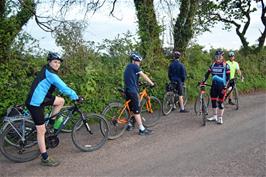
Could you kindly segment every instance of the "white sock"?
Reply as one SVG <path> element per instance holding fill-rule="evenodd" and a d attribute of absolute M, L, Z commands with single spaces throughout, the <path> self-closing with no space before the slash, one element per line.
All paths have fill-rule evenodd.
<path fill-rule="evenodd" d="M 145 129 L 145 127 L 141 124 L 140 126 L 139 124 L 139 129 L 142 131 L 146 130 Z"/>

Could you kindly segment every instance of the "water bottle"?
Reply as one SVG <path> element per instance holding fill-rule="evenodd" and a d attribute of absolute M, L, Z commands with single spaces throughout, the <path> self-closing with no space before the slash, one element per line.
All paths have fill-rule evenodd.
<path fill-rule="evenodd" d="M 61 125 L 64 119 L 63 120 L 63 116 L 60 116 L 60 117 L 56 119 L 53 127 L 55 128 L 53 129 L 59 129 L 59 128 Z"/>

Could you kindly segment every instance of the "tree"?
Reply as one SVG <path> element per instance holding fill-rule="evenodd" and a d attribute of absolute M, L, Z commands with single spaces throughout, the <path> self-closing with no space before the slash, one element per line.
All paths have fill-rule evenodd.
<path fill-rule="evenodd" d="M 180 12 L 176 20 L 174 27 L 174 35 L 173 33 L 174 39 L 174 50 L 178 50 L 182 52 L 185 52 L 186 48 L 187 48 L 190 41 L 193 37 L 195 32 L 193 28 L 194 26 L 194 19 L 198 5 L 198 0 L 181 0 L 180 11 Z"/>
<path fill-rule="evenodd" d="M 36 5 L 33 0 L 29 0 L 19 1 L 18 2 L 6 0 L 1 0 L 0 3 L 0 55 L 0 62 L 2 62 L 8 59 L 9 57 L 10 50 L 11 46 L 19 32 L 23 29 L 22 28 L 28 21 L 33 15 L 33 12 L 35 12 Z"/>
<path fill-rule="evenodd" d="M 251 5 L 256 3 L 254 2 L 261 3 L 262 8 L 261 13 L 261 20 L 264 26 L 264 29 L 261 35 L 258 39 L 258 44 L 254 51 L 259 52 L 263 47 L 265 42 L 266 30 L 266 16 L 265 18 L 266 9 L 263 0 L 219 0 L 215 1 L 207 0 L 202 2 L 202 8 L 198 12 L 198 17 L 204 29 L 209 30 L 215 24 L 221 21 L 225 25 L 224 29 L 229 30 L 234 27 L 239 38 L 243 46 L 244 51 L 251 51 L 252 49 L 249 43 L 246 38 L 246 34 L 248 29 L 250 25 L 251 19 L 250 14 L 259 9 L 256 8 Z"/>

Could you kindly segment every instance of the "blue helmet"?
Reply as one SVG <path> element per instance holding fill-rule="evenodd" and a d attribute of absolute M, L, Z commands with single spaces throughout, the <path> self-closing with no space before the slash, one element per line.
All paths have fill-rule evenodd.
<path fill-rule="evenodd" d="M 232 51 L 229 51 L 228 56 L 230 57 L 235 56 L 235 55 L 234 51 L 230 50 Z"/>
<path fill-rule="evenodd" d="M 141 55 L 137 52 L 134 52 L 130 54 L 130 59 L 136 61 L 140 61 L 140 63 L 143 59 Z"/>
<path fill-rule="evenodd" d="M 181 54 L 182 53 L 176 50 L 174 50 L 173 53 L 173 58 L 177 59 L 180 58 Z"/>
<path fill-rule="evenodd" d="M 63 60 L 58 53 L 54 52 L 49 52 L 48 54 L 47 61 L 57 60 L 61 60 L 59 61 L 63 62 Z"/>

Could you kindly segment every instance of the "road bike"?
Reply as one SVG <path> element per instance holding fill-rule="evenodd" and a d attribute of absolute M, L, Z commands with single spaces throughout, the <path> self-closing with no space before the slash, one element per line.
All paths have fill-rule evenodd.
<path fill-rule="evenodd" d="M 164 115 L 167 115 L 171 113 L 178 105 L 179 107 L 179 97 L 177 89 L 177 83 L 173 82 L 166 84 L 166 93 L 164 95 L 162 109 Z M 184 107 L 186 104 L 188 99 L 188 95 L 187 88 L 184 83 L 182 88 Z"/>
<path fill-rule="evenodd" d="M 239 108 L 239 95 L 237 87 L 237 78 L 233 78 L 232 81 L 233 83 L 234 81 L 234 85 L 233 87 L 231 86 L 228 88 L 227 89 L 226 95 L 224 101 L 225 103 L 226 101 L 232 92 L 232 98 L 233 98 L 232 100 L 234 104 L 235 110 L 238 110 Z"/>
<path fill-rule="evenodd" d="M 58 136 L 61 131 L 67 123 L 67 122 L 77 115 L 79 118 L 75 123 L 73 127 L 71 135 L 74 144 L 79 150 L 87 152 L 94 151 L 102 147 L 108 139 L 109 129 L 107 122 L 103 116 L 99 114 L 91 113 L 88 114 L 81 111 L 76 101 L 73 105 L 68 107 L 66 117 L 58 129 L 54 130 L 49 127 L 49 120 L 54 117 L 58 117 L 64 115 L 62 111 L 55 115 L 51 117 L 45 118 L 46 129 L 46 133 L 45 137 L 46 141 L 46 148 L 54 148 L 58 146 L 59 142 Z M 11 117 L 4 117 L 4 125 L 1 130 L 0 141 L 0 152 L 8 159 L 15 162 L 24 162 L 32 160 L 38 157 L 40 154 L 37 142 L 37 131 L 35 125 L 31 119 L 22 115 L 23 116 Z"/>
<path fill-rule="evenodd" d="M 194 110 L 197 116 L 202 116 L 202 125 L 205 126 L 206 124 L 208 112 L 208 108 L 210 101 L 210 97 L 208 93 L 206 93 L 206 86 L 212 86 L 210 85 L 209 85 L 204 82 L 198 82 L 197 87 L 199 87 L 199 94 L 196 99 L 194 105 Z"/>
<path fill-rule="evenodd" d="M 131 100 L 127 100 L 123 103 L 119 102 L 118 101 L 109 103 L 105 108 L 102 113 L 106 118 L 108 122 L 110 132 L 109 133 L 109 139 L 115 139 L 119 137 L 123 134 L 127 127 L 128 122 L 133 118 L 133 114 L 130 109 L 129 104 Z M 139 95 L 140 100 L 140 104 L 141 116 L 143 124 L 146 127 L 151 127 L 157 124 L 160 119 L 161 115 L 161 103 L 159 99 L 155 97 L 148 94 L 148 89 L 150 92 L 152 87 L 142 83 L 139 85 L 143 88 Z M 125 99 L 125 93 L 124 89 L 118 89 L 118 90 L 121 94 L 124 99 Z"/>

